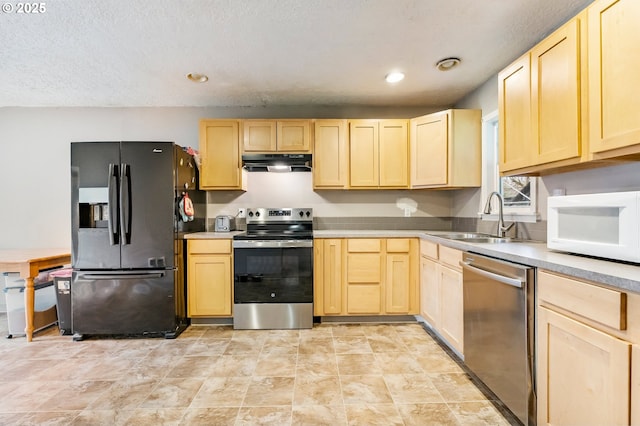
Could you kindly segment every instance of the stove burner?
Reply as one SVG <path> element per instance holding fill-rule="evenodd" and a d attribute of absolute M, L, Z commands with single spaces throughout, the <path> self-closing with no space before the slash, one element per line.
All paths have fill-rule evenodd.
<path fill-rule="evenodd" d="M 260 240 L 304 240 L 313 239 L 313 222 L 312 209 L 298 208 L 258 208 L 254 209 L 247 209 L 247 232 L 235 235 L 233 240 L 259 241 Z"/>

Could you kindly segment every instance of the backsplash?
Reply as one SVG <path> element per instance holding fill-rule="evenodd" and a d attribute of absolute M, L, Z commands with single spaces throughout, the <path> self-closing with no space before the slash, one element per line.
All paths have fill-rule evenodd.
<path fill-rule="evenodd" d="M 497 221 L 483 221 L 476 218 L 431 217 L 314 217 L 314 230 L 396 230 L 461 231 L 480 232 L 497 235 Z M 546 241 L 547 221 L 533 223 L 516 223 L 516 237 L 540 241 Z M 215 218 L 207 218 L 207 232 L 214 232 Z M 237 218 L 236 220 L 237 230 L 246 230 L 246 220 Z M 513 237 L 513 229 L 508 233 Z"/>
<path fill-rule="evenodd" d="M 411 217 L 407 218 L 401 217 L 314 217 L 314 221 L 313 226 L 315 230 L 451 230 L 452 222 L 452 217 Z M 246 230 L 246 219 L 236 218 L 237 230 Z M 207 232 L 213 232 L 215 227 L 215 218 L 207 218 Z"/>
<path fill-rule="evenodd" d="M 319 230 L 451 230 L 452 222 L 452 217 L 347 217 L 314 217 L 314 229 Z"/>

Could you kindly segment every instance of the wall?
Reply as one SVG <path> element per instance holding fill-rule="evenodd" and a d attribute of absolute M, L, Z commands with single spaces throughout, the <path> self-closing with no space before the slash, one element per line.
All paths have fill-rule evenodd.
<path fill-rule="evenodd" d="M 471 93 L 459 101 L 454 108 L 482 109 L 482 117 L 488 114 L 498 110 L 498 84 L 497 75 L 493 76 Z M 456 217 L 478 218 L 477 214 L 480 209 L 481 199 L 481 190 L 478 188 L 471 188 L 456 191 L 453 195 L 452 206 L 452 215 Z"/>
<path fill-rule="evenodd" d="M 286 107 L 184 108 L 0 108 L 0 248 L 70 247 L 70 204 L 69 143 L 73 141 L 118 140 L 163 140 L 174 141 L 183 146 L 198 147 L 198 120 L 202 118 L 277 118 L 281 117 L 304 118 L 391 118 L 420 116 L 440 109 L 342 106 L 338 107 L 323 106 L 317 107 L 292 106 Z M 328 194 L 314 193 L 308 183 L 297 185 L 294 176 L 279 181 L 250 179 L 250 191 L 243 195 L 230 195 L 236 204 L 281 202 L 289 205 L 304 200 L 313 204 L 319 214 L 334 215 L 368 215 L 375 211 L 384 215 L 401 216 L 403 211 L 395 207 L 396 200 L 402 195 L 394 191 L 374 194 L 369 191 L 358 193 Z M 450 215 L 449 196 L 441 194 L 429 195 L 416 195 L 423 215 Z M 295 201 L 275 197 L 275 194 L 288 194 L 292 186 L 297 188 Z M 214 195 L 212 209 L 215 213 L 219 195 Z"/>
<path fill-rule="evenodd" d="M 445 191 L 405 190 L 332 190 L 312 191 L 312 173 L 280 173 L 254 172 L 246 174 L 248 186 L 247 192 L 235 191 L 209 191 L 208 196 L 208 204 L 207 217 L 212 218 L 220 214 L 236 215 L 239 208 L 264 207 L 311 207 L 314 211 L 316 229 L 427 229 L 450 229 L 451 195 Z M 405 217 L 405 209 L 410 217 Z"/>

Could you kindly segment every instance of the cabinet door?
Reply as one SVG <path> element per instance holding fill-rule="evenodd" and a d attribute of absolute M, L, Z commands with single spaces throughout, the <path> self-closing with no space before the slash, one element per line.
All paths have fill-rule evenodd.
<path fill-rule="evenodd" d="M 634 426 L 640 426 L 640 344 L 636 344 L 632 346 L 632 359 L 631 363 L 632 367 L 631 373 L 631 420 L 630 424 Z"/>
<path fill-rule="evenodd" d="M 313 302 L 314 316 L 320 316 L 324 315 L 323 308 L 323 300 L 324 266 L 324 239 L 314 239 L 313 246 L 314 244 L 313 271 Z"/>
<path fill-rule="evenodd" d="M 530 107 L 531 100 L 530 85 L 530 55 L 527 53 L 502 71 L 498 75 L 499 86 L 498 90 L 499 94 L 499 139 L 500 171 L 502 172 L 525 167 L 531 165 L 531 147 L 530 124 L 531 120 Z"/>
<path fill-rule="evenodd" d="M 200 137 L 199 148 L 201 156 L 201 170 L 199 188 L 208 190 L 225 189 L 242 189 L 242 181 L 239 133 L 239 121 L 213 120 L 201 120 L 200 125 Z"/>
<path fill-rule="evenodd" d="M 245 120 L 243 123 L 243 148 L 244 152 L 269 152 L 276 151 L 277 131 L 276 121 Z"/>
<path fill-rule="evenodd" d="M 411 127 L 412 175 L 411 186 L 423 186 L 446 185 L 448 180 L 448 131 L 448 114 L 436 113 L 411 120 Z"/>
<path fill-rule="evenodd" d="M 412 283 L 410 253 L 387 253 L 386 256 L 385 305 L 386 313 L 403 314 L 408 314 L 410 311 L 410 305 L 411 283 Z"/>
<path fill-rule="evenodd" d="M 385 311 L 389 314 L 419 314 L 419 288 L 417 276 L 417 272 L 419 267 L 417 263 L 418 253 L 418 240 L 405 238 L 392 238 L 386 240 L 385 269 Z"/>
<path fill-rule="evenodd" d="M 379 148 L 378 137 L 379 128 L 377 120 L 351 120 L 349 123 L 349 142 L 350 186 L 356 188 L 377 187 L 379 184 L 379 157 L 378 152 Z"/>
<path fill-rule="evenodd" d="M 533 164 L 540 164 L 577 157 L 581 154 L 581 135 L 580 126 L 581 122 L 580 85 L 580 21 L 577 17 L 565 25 L 531 50 L 532 123 L 532 138 L 535 149 Z"/>
<path fill-rule="evenodd" d="M 464 315 L 463 304 L 463 290 L 462 273 L 439 264 L 440 292 L 440 304 L 441 308 L 440 315 L 440 324 L 438 329 L 442 335 L 449 343 L 454 348 L 461 354 L 463 354 L 463 344 L 464 326 L 463 319 Z"/>
<path fill-rule="evenodd" d="M 408 151 L 408 122 L 405 120 L 382 120 L 379 124 L 379 187 L 407 187 L 409 182 Z"/>
<path fill-rule="evenodd" d="M 187 277 L 188 297 L 188 313 L 189 317 L 206 316 L 230 316 L 232 303 L 231 260 L 231 255 L 199 255 L 190 253 L 188 257 L 188 273 Z"/>
<path fill-rule="evenodd" d="M 588 9 L 589 111 L 589 142 L 591 151 L 597 153 L 616 148 L 640 144 L 640 56 L 637 52 L 640 41 L 640 32 L 637 27 L 640 20 L 640 3 L 636 0 L 597 0 Z"/>
<path fill-rule="evenodd" d="M 540 306 L 538 312 L 538 425 L 628 425 L 630 409 L 630 344 Z"/>
<path fill-rule="evenodd" d="M 420 280 L 421 284 L 420 293 L 420 314 L 433 328 L 437 329 L 440 325 L 440 289 L 438 271 L 438 263 L 421 255 L 420 264 Z"/>
<path fill-rule="evenodd" d="M 346 120 L 316 120 L 314 124 L 314 132 L 315 136 L 314 140 L 313 169 L 313 185 L 315 189 L 336 188 L 346 188 L 348 181 L 348 165 L 347 136 L 347 124 Z"/>
<path fill-rule="evenodd" d="M 342 239 L 323 239 L 321 240 L 316 240 L 316 260 L 320 260 L 316 264 L 316 270 L 320 273 L 315 276 L 320 279 L 316 281 L 315 305 L 316 315 L 342 314 L 342 284 L 343 280 L 342 265 Z"/>
<path fill-rule="evenodd" d="M 277 121 L 277 150 L 287 152 L 310 152 L 311 148 L 311 128 L 309 120 L 292 120 L 288 121 Z"/>

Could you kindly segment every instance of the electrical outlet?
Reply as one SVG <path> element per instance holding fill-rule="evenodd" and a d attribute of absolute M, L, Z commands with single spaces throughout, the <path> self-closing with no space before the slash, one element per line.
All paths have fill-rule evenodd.
<path fill-rule="evenodd" d="M 246 209 L 244 208 L 239 208 L 238 211 L 237 217 L 240 218 L 246 218 Z"/>

